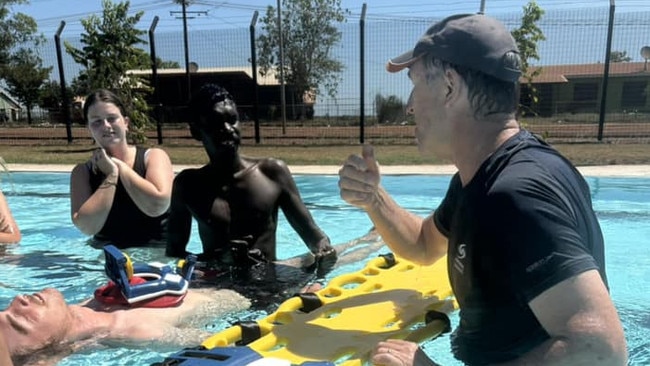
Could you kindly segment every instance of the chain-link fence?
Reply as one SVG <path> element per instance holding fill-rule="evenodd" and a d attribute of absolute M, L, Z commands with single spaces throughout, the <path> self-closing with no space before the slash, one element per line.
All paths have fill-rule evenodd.
<path fill-rule="evenodd" d="M 187 47 L 192 66 L 189 75 L 184 63 L 185 47 L 183 32 L 152 32 L 156 55 L 164 61 L 176 61 L 182 68 L 157 71 L 156 88 L 158 132 L 155 126 L 146 134 L 166 144 L 182 144 L 192 142 L 186 125 L 184 108 L 190 91 L 206 82 L 216 82 L 229 90 L 237 101 L 242 119 L 244 143 L 279 144 L 354 144 L 364 141 L 380 144 L 413 144 L 413 120 L 403 115 L 403 111 L 411 86 L 406 73 L 390 74 L 385 71 L 386 60 L 411 47 L 430 24 L 440 18 L 395 18 L 360 20 L 356 17 L 341 25 L 342 40 L 332 51 L 334 57 L 345 65 L 335 99 L 320 92 L 314 101 L 295 95 L 290 85 L 286 85 L 286 118 L 281 115 L 281 88 L 277 79 L 266 77 L 253 80 L 251 39 L 262 31 L 262 24 L 255 24 L 248 28 L 206 29 L 189 32 Z M 650 37 L 650 12 L 615 13 L 608 5 L 581 9 L 547 11 L 538 25 L 547 39 L 538 44 L 540 61 L 530 60 L 542 73 L 528 85 L 523 85 L 524 96 L 532 86 L 536 98 L 522 97 L 522 125 L 552 141 L 583 142 L 603 140 L 616 143 L 650 141 L 650 73 L 646 59 L 650 56 Z M 49 141 L 55 143 L 66 140 L 70 130 L 74 141 L 88 141 L 78 107 L 71 112 L 72 129 L 61 126 L 61 111 L 36 111 L 33 126 L 21 126 L 3 132 L 1 138 L 8 143 L 40 142 Z M 503 21 L 509 29 L 520 27 L 522 12 L 490 14 Z M 79 67 L 64 51 L 62 68 L 68 83 L 79 71 Z M 54 41 L 44 44 L 41 54 L 45 64 L 57 65 Z M 80 48 L 79 36 L 67 35 L 64 29 L 60 38 Z M 51 78 L 58 81 L 60 76 L 56 65 Z M 144 75 L 151 77 L 151 70 Z"/>

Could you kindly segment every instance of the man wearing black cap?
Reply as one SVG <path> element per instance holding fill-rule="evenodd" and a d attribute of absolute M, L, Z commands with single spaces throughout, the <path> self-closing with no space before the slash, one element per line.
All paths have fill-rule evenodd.
<path fill-rule="evenodd" d="M 572 164 L 551 147 L 519 126 L 515 116 L 519 98 L 520 59 L 516 43 L 503 24 L 485 15 L 454 15 L 430 27 L 412 50 L 389 61 L 387 71 L 395 72 L 408 68 L 408 75 L 414 85 L 406 110 L 415 116 L 418 147 L 422 154 L 433 154 L 452 160 L 458 169 L 440 206 L 428 218 L 421 218 L 399 207 L 380 184 L 380 171 L 371 146 L 364 146 L 361 156 L 351 155 L 341 169 L 339 184 L 342 198 L 366 211 L 387 244 L 397 255 L 419 263 L 431 263 L 447 255 L 450 280 L 460 307 L 460 323 L 451 338 L 453 355 L 467 365 L 505 364 L 510 365 L 625 365 L 627 358 L 626 344 L 620 320 L 608 292 L 602 232 L 593 210 L 588 185 Z M 377 365 L 435 365 L 415 344 L 396 340 L 378 343 L 371 360 Z"/>

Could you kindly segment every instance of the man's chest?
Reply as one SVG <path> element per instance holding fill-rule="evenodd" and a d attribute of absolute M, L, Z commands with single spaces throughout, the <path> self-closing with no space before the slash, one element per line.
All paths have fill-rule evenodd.
<path fill-rule="evenodd" d="M 228 223 L 241 221 L 252 222 L 267 221 L 269 216 L 274 216 L 277 211 L 281 198 L 281 190 L 266 179 L 248 180 L 236 181 L 226 184 L 214 183 L 208 186 L 204 185 L 191 188 L 197 192 L 209 192 L 208 194 L 194 195 L 189 206 L 197 219 L 207 222 Z"/>
<path fill-rule="evenodd" d="M 487 248 L 490 244 L 489 239 L 492 235 L 486 231 L 485 220 L 485 208 L 481 201 L 472 195 L 465 195 L 460 198 L 451 220 L 448 253 L 448 261 L 450 280 L 455 293 L 460 303 L 464 303 L 465 297 L 474 292 L 481 281 L 476 278 L 482 276 L 483 265 L 491 259 L 483 254 L 490 252 Z"/>

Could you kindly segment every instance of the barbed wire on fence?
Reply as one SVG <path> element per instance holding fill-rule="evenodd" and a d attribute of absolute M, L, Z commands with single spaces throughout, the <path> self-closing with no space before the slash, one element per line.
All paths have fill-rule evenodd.
<path fill-rule="evenodd" d="M 386 60 L 412 46 L 429 24 L 436 19 L 423 16 L 374 16 L 365 20 L 364 58 L 365 82 L 362 89 L 359 81 L 361 56 L 359 18 L 355 13 L 346 23 L 340 25 L 343 40 L 332 52 L 345 66 L 336 98 L 329 98 L 323 92 L 316 100 L 313 119 L 292 121 L 289 129 L 309 129 L 320 133 L 316 137 L 305 133 L 291 132 L 296 139 L 312 138 L 323 143 L 358 143 L 358 117 L 362 112 L 369 118 L 365 121 L 372 138 L 407 144 L 413 143 L 411 131 L 413 122 L 408 119 L 377 121 L 377 107 L 374 103 L 376 95 L 387 97 L 393 95 L 405 102 L 412 87 L 405 74 L 388 74 L 384 70 Z M 630 67 L 636 67 L 635 71 L 611 76 L 609 80 L 605 137 L 618 141 L 646 139 L 650 138 L 650 73 L 640 52 L 641 48 L 650 45 L 650 11 L 616 13 L 612 36 L 612 50 L 624 53 L 631 58 Z M 539 25 L 547 39 L 539 45 L 540 60 L 537 66 L 550 68 L 560 65 L 602 65 L 607 55 L 608 6 L 547 11 Z M 554 93 L 551 107 L 542 115 L 525 116 L 522 120 L 526 127 L 551 139 L 583 141 L 595 138 L 594 131 L 598 122 L 598 98 L 602 92 L 602 78 L 599 74 L 577 75 L 573 82 L 582 86 L 562 89 L 561 83 L 546 83 L 544 87 Z M 203 29 L 189 32 L 190 60 L 198 64 L 199 69 L 250 68 L 250 29 L 239 27 L 228 29 L 221 24 L 213 29 Z M 172 32 L 162 29 L 156 36 L 156 53 L 161 59 L 184 64 L 183 36 L 180 30 Z M 277 124 L 272 117 L 261 113 L 262 143 L 282 143 L 285 139 L 274 132 Z M 59 139 L 58 133 L 65 130 L 52 127 L 58 124 L 49 111 L 39 111 L 36 125 L 49 129 L 38 138 Z M 54 66 L 51 79 L 58 80 L 57 60 L 53 40 L 47 40 L 39 50 L 45 66 Z M 164 125 L 163 133 L 181 141 L 190 135 L 181 122 Z M 71 80 L 80 70 L 68 55 L 63 54 L 63 63 L 66 80 Z M 519 26 L 521 13 L 500 13 L 496 16 L 510 28 Z M 61 38 L 76 47 L 80 46 L 79 36 L 63 33 Z M 15 137 L 3 136 L 3 141 L 22 138 L 17 133 Z M 360 92 L 363 88 L 365 104 L 360 106 Z M 584 90 L 582 97 L 576 90 Z M 261 32 L 259 24 L 256 31 Z"/>

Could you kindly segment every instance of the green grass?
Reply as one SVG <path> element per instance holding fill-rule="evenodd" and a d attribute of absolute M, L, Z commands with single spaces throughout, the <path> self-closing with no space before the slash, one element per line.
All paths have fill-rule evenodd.
<path fill-rule="evenodd" d="M 583 143 L 581 144 L 558 144 L 554 146 L 577 165 L 650 164 L 650 144 L 627 144 Z M 279 158 L 291 165 L 340 165 L 351 154 L 359 154 L 361 149 L 359 145 L 323 146 L 287 146 L 254 145 L 242 147 L 242 154 L 250 156 Z M 85 161 L 90 155 L 94 146 L 60 144 L 44 146 L 20 146 L 8 145 L 0 146 L 0 154 L 8 164 L 74 164 Z M 376 157 L 382 165 L 450 164 L 450 162 L 433 158 L 422 158 L 415 145 L 382 145 L 375 148 Z M 187 145 L 161 145 L 160 147 L 167 151 L 174 164 L 187 165 L 203 164 L 208 160 L 203 149 L 198 143 Z"/>

